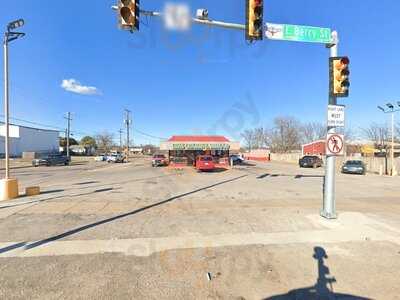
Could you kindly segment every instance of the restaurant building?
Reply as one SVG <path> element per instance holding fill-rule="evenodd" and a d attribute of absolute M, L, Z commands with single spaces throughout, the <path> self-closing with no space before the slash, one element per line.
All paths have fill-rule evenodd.
<path fill-rule="evenodd" d="M 238 153 L 240 149 L 240 142 L 232 142 L 224 136 L 172 136 L 169 140 L 161 143 L 160 150 L 168 153 L 169 165 L 175 167 L 194 166 L 196 161 L 197 156 L 204 155 L 212 155 L 217 168 L 229 168 L 229 155 Z"/>

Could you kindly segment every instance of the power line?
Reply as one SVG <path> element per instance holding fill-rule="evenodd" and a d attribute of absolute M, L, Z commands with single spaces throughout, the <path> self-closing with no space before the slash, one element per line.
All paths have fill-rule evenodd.
<path fill-rule="evenodd" d="M 61 133 L 65 133 L 65 128 L 47 124 L 36 122 L 18 118 L 10 117 L 10 119 L 20 122 L 21 122 L 37 126 L 45 127 L 47 128 L 37 128 L 40 129 L 45 129 L 43 130 L 50 129 L 54 129 L 60 132 Z M 70 132 L 74 134 L 83 135 L 93 135 L 93 133 L 84 132 L 80 131 L 72 130 Z M 19 126 L 23 126 L 25 125 L 19 124 L 13 124 Z M 0 114 L 0 117 L 3 118 L 5 116 Z"/>
<path fill-rule="evenodd" d="M 60 132 L 61 133 L 65 133 L 65 128 L 53 125 L 46 124 L 33 121 L 26 120 L 20 118 L 10 117 L 10 119 L 20 122 L 21 122 L 37 126 L 46 127 L 42 129 L 54 129 Z M 147 137 L 154 139 L 161 140 L 167 140 L 168 138 L 156 136 L 145 132 L 138 129 L 134 129 L 134 132 L 136 132 L 141 135 Z M 86 135 L 90 136 L 95 134 L 92 133 L 74 130 L 69 131 L 73 134 L 78 135 Z M 1 118 L 4 118 L 4 115 L 0 115 Z M 16 124 L 14 125 L 18 125 L 22 126 L 24 125 Z"/>
<path fill-rule="evenodd" d="M 22 122 L 33 125 L 45 127 L 60 130 L 60 132 L 64 132 L 64 128 L 56 126 L 45 124 L 40 123 L 26 120 L 12 117 L 9 118 L 16 121 Z M 0 117 L 4 118 L 4 115 L 0 115 Z"/>
<path fill-rule="evenodd" d="M 134 129 L 134 131 L 144 136 L 149 137 L 155 139 L 162 140 L 166 140 L 169 138 L 160 137 L 149 134 L 144 132 L 137 129 Z"/>

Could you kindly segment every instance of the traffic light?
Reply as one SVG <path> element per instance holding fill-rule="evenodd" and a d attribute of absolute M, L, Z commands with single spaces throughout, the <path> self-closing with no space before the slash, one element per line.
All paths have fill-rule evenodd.
<path fill-rule="evenodd" d="M 119 26 L 121 29 L 134 31 L 132 30 L 139 30 L 139 17 L 140 15 L 139 0 L 119 0 L 118 3 L 118 10 Z"/>
<path fill-rule="evenodd" d="M 334 97 L 349 97 L 349 89 L 350 85 L 349 78 L 350 73 L 349 68 L 350 61 L 348 57 L 331 57 L 330 60 L 330 95 Z"/>
<path fill-rule="evenodd" d="M 256 40 L 263 40 L 263 0 L 246 0 L 246 39 L 251 41 Z"/>

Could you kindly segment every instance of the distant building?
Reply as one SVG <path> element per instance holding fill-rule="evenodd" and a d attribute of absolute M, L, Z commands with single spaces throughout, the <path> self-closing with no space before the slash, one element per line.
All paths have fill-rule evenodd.
<path fill-rule="evenodd" d="M 326 145 L 325 140 L 318 140 L 302 146 L 302 154 L 305 155 L 315 155 L 322 156 L 326 154 Z"/>
<path fill-rule="evenodd" d="M 130 148 L 129 150 L 131 155 L 132 154 L 136 155 L 139 154 L 143 154 L 143 148 L 139 147 L 133 147 L 135 148 Z"/>
<path fill-rule="evenodd" d="M 391 142 L 386 142 L 385 149 L 378 149 L 373 141 L 363 140 L 356 140 L 352 141 L 345 141 L 345 151 L 346 155 L 351 156 L 384 156 L 386 152 L 391 153 Z M 326 144 L 325 140 L 318 140 L 302 146 L 302 155 L 313 155 L 324 156 L 326 153 Z M 400 157 L 400 144 L 395 142 L 394 147 L 394 153 L 395 157 Z"/>
<path fill-rule="evenodd" d="M 23 152 L 36 152 L 40 153 L 51 152 L 58 152 L 59 148 L 59 131 L 35 128 L 23 126 L 15 125 L 9 125 L 9 137 L 10 135 L 9 144 L 10 156 L 17 157 L 22 156 Z M 4 123 L 0 123 L 0 154 L 4 156 L 5 154 L 5 127 Z"/>
<path fill-rule="evenodd" d="M 233 153 L 238 153 L 240 148 L 240 143 L 236 142 L 232 142 L 225 137 L 221 136 L 173 136 L 168 140 L 160 144 L 160 151 L 165 152 L 168 156 L 170 166 L 182 167 L 183 166 L 194 166 L 196 159 L 199 155 L 212 155 L 217 167 L 225 167 L 229 166 L 229 155 Z"/>
<path fill-rule="evenodd" d="M 254 149 L 250 151 L 248 151 L 242 154 L 243 158 L 247 160 L 260 161 L 270 161 L 271 159 L 271 152 L 269 148 L 266 148 L 262 149 Z"/>

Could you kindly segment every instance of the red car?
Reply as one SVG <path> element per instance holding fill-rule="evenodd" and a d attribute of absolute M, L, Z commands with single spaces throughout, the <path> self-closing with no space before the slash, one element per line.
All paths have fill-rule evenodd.
<path fill-rule="evenodd" d="M 196 158 L 196 169 L 200 171 L 210 171 L 215 169 L 215 164 L 211 155 L 201 155 Z"/>
<path fill-rule="evenodd" d="M 153 156 L 152 161 L 152 166 L 155 167 L 166 166 L 168 165 L 167 160 L 165 156 L 166 155 L 161 154 L 157 154 Z"/>

